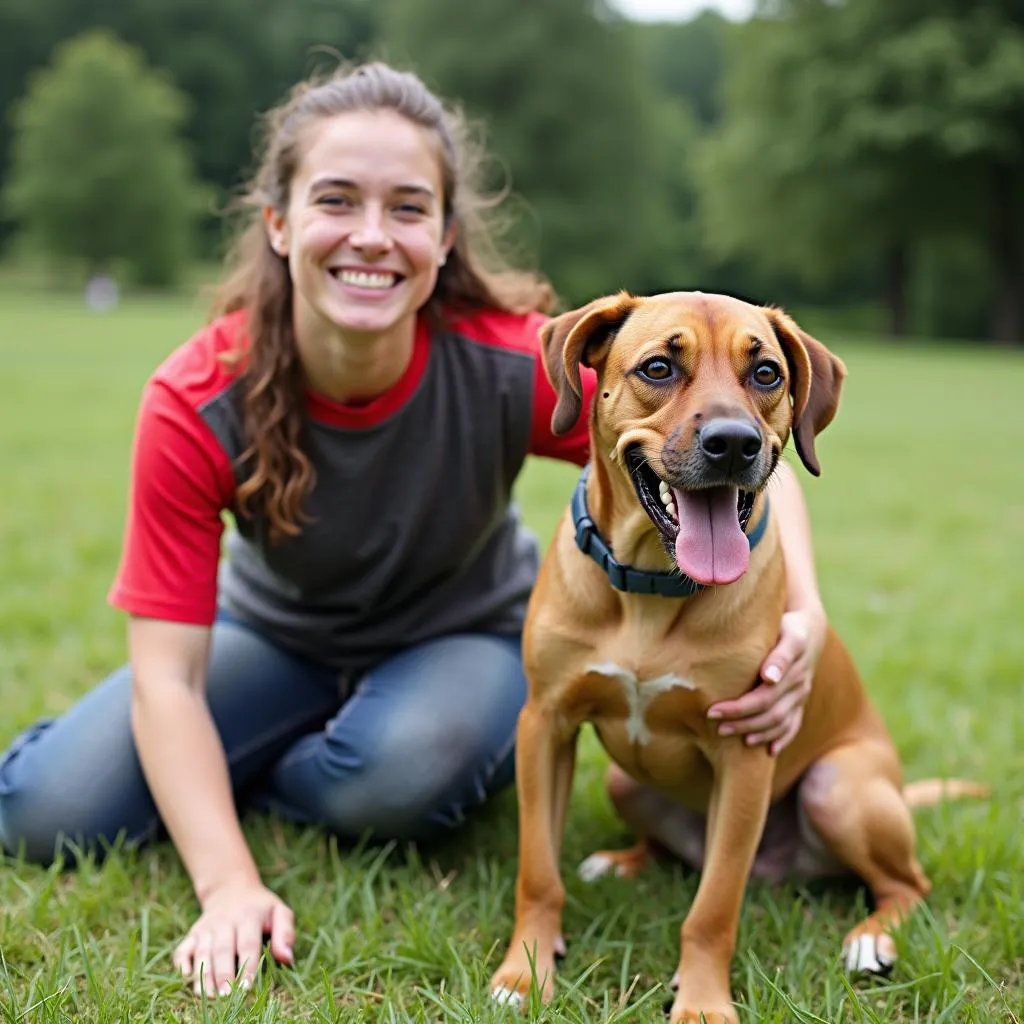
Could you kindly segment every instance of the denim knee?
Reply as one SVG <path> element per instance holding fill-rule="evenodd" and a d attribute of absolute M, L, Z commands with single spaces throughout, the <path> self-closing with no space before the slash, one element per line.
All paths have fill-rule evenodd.
<path fill-rule="evenodd" d="M 456 723 L 422 730 L 415 736 L 399 737 L 364 755 L 358 770 L 325 791 L 323 803 L 324 826 L 341 835 L 356 837 L 370 831 L 376 838 L 415 841 L 430 839 L 463 823 L 470 809 L 486 801 L 488 785 L 499 765 L 496 759 L 481 759 L 478 732 Z"/>
<path fill-rule="evenodd" d="M 138 806 L 134 815 L 124 816 L 124 773 L 115 764 L 95 765 L 96 771 L 87 773 L 62 764 L 58 751 L 47 750 L 46 737 L 55 720 L 48 719 L 37 723 L 18 736 L 0 761 L 0 845 L 10 856 L 22 855 L 30 862 L 49 864 L 61 855 L 70 864 L 77 849 L 101 855 L 119 836 L 132 845 L 153 836 L 160 824 L 154 808 Z M 114 773 L 122 775 L 117 780 L 111 778 Z"/>

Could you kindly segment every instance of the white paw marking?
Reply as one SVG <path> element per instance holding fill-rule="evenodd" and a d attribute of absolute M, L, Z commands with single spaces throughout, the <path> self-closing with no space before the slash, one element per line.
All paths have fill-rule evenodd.
<path fill-rule="evenodd" d="M 879 939 L 884 937 L 869 935 L 861 935 L 848 942 L 843 948 L 846 970 L 851 974 L 860 973 L 882 974 L 889 970 L 895 960 L 894 956 L 881 950 Z"/>
<path fill-rule="evenodd" d="M 517 1007 L 520 1007 L 522 1003 L 522 995 L 517 991 L 508 988 L 504 986 L 499 986 L 492 991 L 492 999 L 499 1004 Z"/>
<path fill-rule="evenodd" d="M 619 680 L 622 685 L 629 707 L 629 715 L 626 722 L 627 734 L 633 743 L 646 744 L 651 738 L 645 719 L 647 709 L 652 700 L 658 695 L 676 688 L 696 690 L 696 685 L 691 681 L 674 674 L 668 674 L 647 680 L 639 680 L 635 672 L 610 662 L 588 665 L 587 672 Z"/>
<path fill-rule="evenodd" d="M 585 882 L 592 882 L 608 874 L 614 865 L 612 859 L 605 854 L 595 853 L 586 858 L 579 866 L 577 870 L 578 876 Z"/>

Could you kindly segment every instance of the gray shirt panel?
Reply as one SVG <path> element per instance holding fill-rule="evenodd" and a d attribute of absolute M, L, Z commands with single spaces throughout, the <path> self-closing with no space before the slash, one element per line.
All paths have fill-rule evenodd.
<path fill-rule="evenodd" d="M 385 420 L 364 429 L 341 428 L 311 419 L 306 448 L 316 470 L 316 483 L 304 506 L 312 518 L 297 537 L 270 544 L 264 518 L 236 516 L 237 529 L 229 533 L 219 579 L 219 602 L 224 609 L 300 654 L 342 670 L 363 669 L 402 648 L 433 637 L 467 631 L 519 632 L 538 565 L 538 547 L 510 503 L 513 485 L 528 451 L 534 386 L 534 356 L 480 343 L 451 332 L 434 336 L 423 378 L 409 400 Z M 244 450 L 237 384 L 199 410 L 233 460 Z"/>

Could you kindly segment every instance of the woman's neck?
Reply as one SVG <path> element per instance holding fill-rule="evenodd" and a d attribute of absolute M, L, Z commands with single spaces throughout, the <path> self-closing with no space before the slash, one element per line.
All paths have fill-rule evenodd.
<path fill-rule="evenodd" d="M 336 329 L 302 330 L 296 324 L 296 342 L 307 385 L 316 392 L 342 403 L 365 403 L 387 391 L 401 379 L 412 359 L 416 332 L 416 318 L 410 318 L 385 334 L 364 335 L 342 332 Z"/>

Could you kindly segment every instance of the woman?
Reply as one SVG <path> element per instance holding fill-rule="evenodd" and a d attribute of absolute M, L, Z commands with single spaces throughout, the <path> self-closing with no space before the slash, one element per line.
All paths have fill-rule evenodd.
<path fill-rule="evenodd" d="M 173 958 L 184 974 L 214 993 L 251 983 L 267 933 L 275 959 L 291 963 L 294 931 L 292 911 L 263 885 L 241 830 L 235 800 L 342 834 L 415 839 L 457 827 L 469 811 L 512 781 L 513 729 L 526 692 L 518 640 L 538 553 L 510 504 L 511 489 L 527 453 L 586 462 L 586 422 L 561 439 L 549 432 L 554 396 L 537 356 L 536 337 L 551 291 L 534 276 L 484 270 L 488 246 L 459 124 L 415 77 L 375 64 L 302 86 L 269 119 L 265 153 L 249 197 L 253 214 L 220 299 L 217 318 L 169 357 L 147 384 L 138 418 L 124 554 L 110 600 L 128 614 L 129 662 L 58 720 L 38 724 L 17 739 L 0 766 L 0 842 L 45 862 L 70 839 L 92 846 L 121 834 L 137 845 L 165 828 L 183 858 L 203 909 Z M 825 632 L 802 497 L 793 476 L 785 470 L 775 500 L 786 508 L 784 544 L 792 585 L 779 643 L 762 674 L 772 683 L 718 709 L 725 728 L 780 747 L 795 733 Z M 218 570 L 224 511 L 237 519 Z"/>

